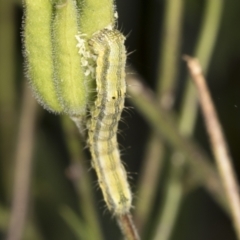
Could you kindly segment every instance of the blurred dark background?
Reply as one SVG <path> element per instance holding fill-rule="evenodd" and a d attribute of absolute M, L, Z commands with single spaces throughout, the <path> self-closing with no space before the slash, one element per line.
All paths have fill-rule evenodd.
<path fill-rule="evenodd" d="M 206 76 L 211 93 L 234 161 L 234 167 L 239 177 L 240 171 L 239 159 L 240 157 L 239 145 L 240 139 L 240 113 L 239 106 L 240 96 L 239 92 L 240 82 L 240 34 L 239 25 L 240 19 L 239 15 L 240 5 L 237 1 L 232 0 L 228 1 L 223 1 L 224 5 L 220 27 L 216 42 L 210 62 L 209 69 Z M 155 86 L 161 41 L 163 33 L 161 28 L 163 21 L 164 10 L 166 1 L 161 1 L 156 1 L 118 1 L 119 5 L 120 26 L 124 26 L 123 29 L 124 33 L 130 33 L 127 43 L 128 48 L 130 52 L 136 50 L 133 54 L 129 56 L 129 61 L 144 78 L 150 87 L 154 90 Z M 177 220 L 175 231 L 171 239 L 178 240 L 191 240 L 236 239 L 229 219 L 225 214 L 210 198 L 203 189 L 198 189 L 185 198 Z M 182 36 L 180 50 L 181 54 L 186 54 L 194 56 L 194 52 L 199 34 L 207 1 L 194 1 L 188 0 L 184 2 L 184 13 L 182 31 Z M 131 150 L 138 149 L 139 156 L 135 153 L 134 157 L 139 163 L 144 150 L 143 146 L 148 138 L 148 128 L 142 122 L 138 120 L 139 116 L 135 113 L 128 120 L 129 128 L 126 132 L 127 136 L 125 139 L 132 141 L 128 145 L 132 146 Z M 208 138 L 206 134 L 201 114 L 199 114 L 194 135 L 199 143 L 210 153 Z M 180 72 L 178 76 L 178 89 L 177 94 L 181 97 L 185 84 L 185 79 L 187 73 L 185 63 L 179 58 Z M 175 110 L 178 111 L 178 103 L 175 103 L 176 107 Z M 139 147 L 135 141 L 137 135 Z"/>
<path fill-rule="evenodd" d="M 68 206 L 80 216 L 79 206 L 81 199 L 77 193 L 74 185 L 68 175 L 67 170 L 71 162 L 60 117 L 42 110 L 39 106 L 37 110 L 37 119 L 35 125 L 34 148 L 33 152 L 29 208 L 29 221 L 34 224 L 38 238 L 33 237 L 28 239 L 40 239 L 63 240 L 78 239 L 59 213 L 62 206 Z M 21 36 L 22 17 L 23 13 L 21 3 L 16 1 L 0 0 L 0 20 L 1 24 L 0 41 L 0 61 L 1 121 L 0 132 L 1 136 L 0 201 L 0 239 L 4 239 L 8 224 L 14 175 L 14 163 L 18 132 L 19 118 L 22 102 L 24 83 L 24 77 Z M 224 4 L 219 31 L 206 76 L 208 83 L 231 153 L 237 175 L 240 174 L 240 161 L 240 57 L 240 2 L 235 0 L 227 0 Z M 135 71 L 139 73 L 150 88 L 155 91 L 160 58 L 163 33 L 162 29 L 165 6 L 167 0 L 130 1 L 116 0 L 119 18 L 118 27 L 127 36 L 126 45 L 128 52 L 132 52 L 128 58 L 128 65 L 134 67 Z M 203 188 L 198 188 L 185 196 L 170 239 L 175 240 L 236 240 L 235 234 L 229 217 L 212 199 Z M 122 151 L 122 157 L 127 166 L 127 170 L 132 173 L 131 185 L 135 193 L 147 143 L 150 136 L 150 128 L 141 115 L 135 110 L 123 113 L 124 123 L 120 123 L 121 134 L 119 138 Z M 173 110 L 178 114 L 186 82 L 187 72 L 185 64 L 181 59 L 182 54 L 193 55 L 199 35 L 207 0 L 185 0 L 181 33 L 180 54 L 178 62 L 179 72 L 177 77 L 176 100 Z M 105 209 L 100 190 L 96 190 L 96 173 L 92 170 L 87 172 L 92 178 L 91 186 L 93 191 L 101 226 L 105 235 L 105 239 L 120 239 L 120 233 L 113 218 Z M 198 143 L 211 155 L 208 139 L 201 114 L 199 112 L 194 136 Z M 164 176 L 160 180 L 158 193 L 154 205 L 157 209 L 161 205 L 165 184 Z M 147 225 L 151 233 L 156 216 L 156 212 L 153 208 Z M 83 150 L 86 155 L 85 165 L 90 169 L 90 156 L 87 150 Z M 127 99 L 127 107 L 131 104 Z M 7 178 L 10 183 L 5 183 Z M 151 240 L 150 236 L 145 238 Z"/>

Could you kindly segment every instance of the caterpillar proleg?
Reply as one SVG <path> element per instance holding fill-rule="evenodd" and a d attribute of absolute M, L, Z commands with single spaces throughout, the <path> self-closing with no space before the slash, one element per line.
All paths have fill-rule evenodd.
<path fill-rule="evenodd" d="M 95 34 L 89 41 L 89 44 L 95 54 L 97 55 L 96 80 L 97 95 L 94 104 L 90 110 L 91 114 L 88 124 L 88 142 L 92 157 L 92 165 L 96 171 L 106 204 L 110 211 L 117 215 L 121 215 L 130 212 L 132 197 L 130 188 L 127 179 L 127 174 L 121 162 L 117 139 L 117 131 L 118 125 L 124 105 L 125 94 L 126 90 L 125 74 L 126 52 L 124 44 L 125 38 L 119 31 L 105 29 Z"/>

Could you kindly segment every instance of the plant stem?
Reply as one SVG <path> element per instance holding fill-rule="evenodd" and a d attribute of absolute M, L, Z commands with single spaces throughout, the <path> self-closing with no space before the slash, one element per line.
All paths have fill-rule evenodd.
<path fill-rule="evenodd" d="M 138 196 L 137 200 L 135 204 L 134 218 L 135 222 L 140 234 L 144 234 L 144 230 L 152 207 L 155 196 L 156 190 L 158 188 L 158 184 L 159 176 L 161 172 L 163 166 L 163 162 L 164 148 L 161 140 L 160 139 L 159 135 L 155 134 L 149 138 L 147 148 L 146 146 L 146 151 L 143 164 L 139 178 L 138 187 Z"/>
<path fill-rule="evenodd" d="M 159 101 L 162 107 L 169 110 L 172 106 L 174 102 L 174 93 L 176 82 L 176 78 L 178 70 L 179 52 L 181 30 L 183 10 L 183 0 L 167 0 L 164 20 L 163 33 L 163 43 L 161 47 L 161 57 L 159 67 L 157 87 L 157 92 Z M 148 218 L 155 195 L 158 184 L 159 176 L 161 172 L 163 164 L 163 159 L 165 155 L 164 144 L 159 135 L 153 132 L 149 138 L 143 163 L 142 172 L 140 175 L 138 195 L 138 200 L 136 203 L 135 214 L 136 224 L 140 232 L 143 232 Z"/>
<path fill-rule="evenodd" d="M 19 129 L 19 135 L 18 135 L 16 152 L 15 161 L 16 166 L 15 169 L 15 174 L 12 205 L 9 228 L 8 229 L 7 240 L 21 240 L 27 216 L 29 191 L 31 174 L 31 164 L 34 141 L 36 118 L 37 103 L 33 98 L 30 90 L 26 82 L 24 85 L 24 89 L 22 107 L 20 118 Z"/>
<path fill-rule="evenodd" d="M 232 164 L 232 160 L 229 154 L 229 150 L 225 140 L 221 126 L 218 119 L 217 114 L 215 109 L 208 89 L 204 78 L 202 73 L 202 69 L 197 59 L 192 58 L 188 56 L 185 56 L 184 59 L 187 63 L 191 76 L 196 86 L 198 93 L 201 107 L 204 117 L 207 130 L 210 138 L 212 150 L 214 154 L 216 160 L 217 166 L 229 205 L 230 211 L 235 228 L 238 239 L 240 239 L 240 203 L 239 188 L 233 168 Z"/>
<path fill-rule="evenodd" d="M 160 108 L 153 94 L 149 89 L 144 86 L 135 78 L 129 76 L 128 81 L 129 86 L 128 92 L 132 97 L 130 99 L 137 108 L 137 110 L 141 112 L 152 128 L 159 134 L 174 148 L 185 155 L 191 168 L 193 172 L 196 183 L 201 184 L 205 187 L 216 201 L 221 205 L 223 209 L 228 210 L 225 197 L 223 194 L 222 185 L 220 184 L 220 180 L 218 174 L 212 165 L 211 162 L 206 155 L 195 142 L 191 139 L 186 138 L 182 136 L 177 128 L 177 125 L 172 116 Z"/>
<path fill-rule="evenodd" d="M 179 55 L 180 49 L 179 48 L 181 40 L 181 29 L 182 21 L 184 0 L 165 0 L 166 6 L 164 21 L 163 34 L 163 40 L 162 38 L 163 43 L 161 47 L 161 58 L 159 67 L 157 87 L 157 91 L 161 104 L 161 106 L 167 109 L 171 107 L 174 101 L 174 92 L 176 84 L 176 79 L 178 71 L 178 67 Z"/>
<path fill-rule="evenodd" d="M 206 73 L 208 71 L 209 65 L 217 38 L 217 34 L 219 29 L 221 20 L 223 5 L 224 4 L 223 0 L 208 0 L 207 2 L 206 9 L 199 39 L 197 45 L 196 50 L 194 55 L 198 58 L 203 67 L 203 71 Z M 182 133 L 187 136 L 191 135 L 195 126 L 198 108 L 197 103 L 198 105 L 196 89 L 193 84 L 189 78 L 187 78 L 186 86 L 182 106 L 179 123 L 179 128 Z"/>
<path fill-rule="evenodd" d="M 103 235 L 100 228 L 99 224 L 98 217 L 95 207 L 93 194 L 91 190 L 92 188 L 90 176 L 89 176 L 85 162 L 87 161 L 83 153 L 83 147 L 81 146 L 81 142 L 76 127 L 70 119 L 66 116 L 62 116 L 62 123 L 64 130 L 66 138 L 66 142 L 68 147 L 71 158 L 71 165 L 69 169 L 71 179 L 81 200 L 79 206 L 86 222 L 87 230 L 89 239 L 99 239 L 99 240 L 103 239 Z"/>
<path fill-rule="evenodd" d="M 182 159 L 172 159 L 172 162 L 170 170 L 169 179 L 166 188 L 166 192 L 163 207 L 157 216 L 159 217 L 156 232 L 153 239 L 156 240 L 163 240 L 170 239 L 173 227 L 177 217 L 183 196 L 183 188 L 182 190 L 183 185 L 181 180 L 182 180 L 183 169 L 181 165 L 183 164 Z"/>
<path fill-rule="evenodd" d="M 12 181 L 10 181 L 13 168 L 12 164 L 13 162 L 13 153 L 12 149 L 14 148 L 15 140 L 17 118 L 16 103 L 15 78 L 16 69 L 15 71 L 16 64 L 16 60 L 15 51 L 16 47 L 15 40 L 15 27 L 14 0 L 9 0 L 7 1 L 0 1 L 0 69 L 0 143 L 1 141 L 0 150 L 0 156 L 1 160 L 0 163 L 1 173 L 0 182 L 2 190 L 1 199 L 7 202 L 10 200 L 10 192 Z"/>
<path fill-rule="evenodd" d="M 214 47 L 215 41 L 216 43 L 216 38 L 220 24 L 223 3 L 222 0 L 217 1 L 209 0 L 206 4 L 206 9 L 203 18 L 203 22 L 201 30 L 199 39 L 196 50 L 196 54 L 201 60 L 204 64 L 204 70 L 207 71 Z M 187 81 L 186 92 L 184 95 L 183 105 L 180 118 L 180 124 L 179 131 L 185 136 L 191 136 L 195 125 L 197 113 L 197 105 L 196 92 L 191 82 L 188 77 Z M 171 204 L 171 199 L 166 199 L 166 208 L 170 210 L 168 212 L 164 210 L 162 218 L 160 218 L 159 226 L 156 239 L 168 240 L 170 236 L 171 227 L 173 227 L 177 212 L 178 212 L 176 208 L 174 207 L 171 209 L 167 207 Z M 174 197 L 174 204 L 179 207 L 183 197 L 182 193 L 178 195 L 177 193 L 176 192 L 177 197 Z M 164 230 L 165 222 L 166 219 L 167 225 L 167 231 Z M 191 186 L 195 188 L 194 183 L 191 183 Z"/>
<path fill-rule="evenodd" d="M 63 208 L 62 206 L 60 213 L 64 219 L 78 239 L 94 239 L 91 234 L 89 235 L 88 227 L 80 218 L 77 214 L 72 211 L 69 207 L 65 206 Z M 88 228 L 87 229 L 87 230 L 84 229 Z M 97 237 L 99 236 L 94 236 Z"/>
<path fill-rule="evenodd" d="M 219 28 L 223 3 L 222 0 L 216 1 L 211 0 L 207 2 L 206 9 L 204 14 L 202 27 L 198 44 L 197 43 L 196 54 L 204 64 L 205 71 L 207 71 L 212 54 L 214 45 L 216 40 L 216 36 Z M 187 81 L 186 92 L 184 95 L 183 106 L 180 118 L 180 124 L 179 129 L 182 134 L 187 137 L 191 135 L 193 131 L 195 125 L 197 113 L 197 103 L 196 92 L 191 82 L 188 77 Z M 165 240 L 169 239 L 171 230 L 170 227 L 173 227 L 174 222 L 176 218 L 177 209 L 173 207 L 171 209 L 167 207 L 172 203 L 170 198 L 166 200 L 166 207 L 170 212 L 164 210 L 162 218 L 160 218 L 159 227 L 157 231 L 156 239 L 160 239 Z M 181 194 L 177 195 L 178 192 L 175 194 L 179 197 L 174 197 L 174 205 L 180 207 L 180 203 L 182 199 L 183 195 Z M 163 221 L 167 221 L 167 231 L 164 230 L 165 222 Z M 193 188 L 194 184 L 191 185 Z"/>
<path fill-rule="evenodd" d="M 140 240 L 140 239 L 138 235 L 137 231 L 132 220 L 132 218 L 131 214 L 123 214 L 125 215 L 117 216 L 118 223 L 126 240 Z"/>
<path fill-rule="evenodd" d="M 32 218 L 26 223 L 26 229 L 24 235 L 24 240 L 33 240 L 31 239 L 38 240 L 43 240 L 43 238 L 40 233 L 36 226 L 36 225 Z M 0 203 L 0 232 L 5 232 L 8 226 L 8 224 L 10 216 L 10 212 L 7 208 L 3 207 Z"/>

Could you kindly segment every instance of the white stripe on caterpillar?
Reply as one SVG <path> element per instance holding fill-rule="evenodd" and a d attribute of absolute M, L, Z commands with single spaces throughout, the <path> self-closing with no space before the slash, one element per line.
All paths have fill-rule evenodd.
<path fill-rule="evenodd" d="M 92 164 L 97 174 L 99 183 L 106 203 L 110 211 L 117 215 L 128 213 L 131 207 L 132 197 L 130 188 L 127 179 L 127 174 L 121 162 L 117 139 L 117 131 L 118 125 L 124 105 L 124 101 L 126 89 L 125 75 L 126 53 L 124 44 L 125 38 L 119 31 L 115 30 L 104 29 L 94 35 L 92 39 L 89 42 L 90 47 L 97 56 L 96 79 L 97 94 L 94 105 L 91 109 L 91 118 L 88 123 L 88 144 L 89 144 L 92 157 Z"/>

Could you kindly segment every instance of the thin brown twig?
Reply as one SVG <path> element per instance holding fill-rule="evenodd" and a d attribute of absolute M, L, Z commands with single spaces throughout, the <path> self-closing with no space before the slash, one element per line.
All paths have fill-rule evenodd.
<path fill-rule="evenodd" d="M 140 240 L 140 238 L 132 220 L 132 218 L 131 214 L 126 214 L 118 216 L 117 215 L 117 220 L 123 234 L 126 240 Z"/>
<path fill-rule="evenodd" d="M 25 225 L 27 215 L 28 205 L 28 199 L 30 183 L 32 154 L 34 142 L 34 131 L 36 119 L 36 114 L 37 106 L 36 102 L 33 98 L 30 90 L 26 83 L 25 83 L 23 96 L 22 109 L 20 117 L 19 131 L 18 135 L 16 151 L 15 160 L 15 174 L 12 206 L 10 218 L 10 222 L 7 235 L 7 240 L 18 240 L 22 239 L 22 236 Z"/>
<path fill-rule="evenodd" d="M 216 201 L 228 212 L 228 208 L 224 194 L 222 192 L 222 186 L 218 174 L 215 169 L 212 165 L 210 160 L 201 148 L 195 143 L 193 139 L 188 138 L 181 135 L 177 127 L 177 124 L 173 117 L 170 113 L 163 110 L 159 105 L 152 91 L 141 83 L 138 77 L 128 76 L 127 82 L 129 83 L 128 92 L 132 97 L 130 98 L 131 102 L 135 105 L 137 110 L 141 113 L 155 131 L 161 136 L 174 148 L 180 152 L 184 154 L 193 173 L 194 179 L 191 180 L 197 184 L 195 185 L 201 184 L 205 187 Z"/>
<path fill-rule="evenodd" d="M 187 56 L 182 57 L 187 63 L 189 71 L 198 91 L 200 102 L 201 107 L 205 121 L 206 127 L 210 138 L 212 150 L 214 154 L 216 160 L 217 166 L 226 195 L 229 205 L 230 210 L 236 233 L 240 240 L 240 198 L 238 192 L 238 186 L 232 164 L 232 160 L 230 156 L 227 144 L 225 140 L 221 126 L 218 119 L 217 114 L 212 101 L 209 91 L 207 87 L 205 78 L 204 78 L 202 73 L 202 69 L 198 60 L 194 58 Z"/>

